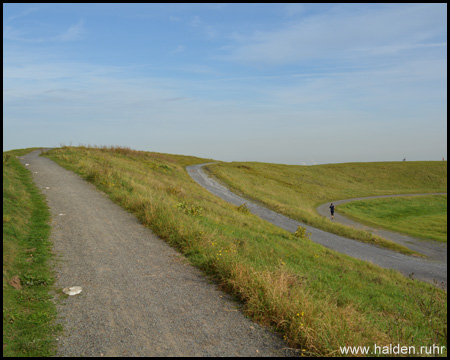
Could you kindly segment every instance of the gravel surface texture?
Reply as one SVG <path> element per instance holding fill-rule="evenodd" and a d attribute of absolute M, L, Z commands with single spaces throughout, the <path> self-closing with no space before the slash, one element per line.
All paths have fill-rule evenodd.
<path fill-rule="evenodd" d="M 353 240 L 329 233 L 294 220 L 258 205 L 233 193 L 224 186 L 206 175 L 202 167 L 209 164 L 196 165 L 187 167 L 188 174 L 201 186 L 213 194 L 235 205 L 241 205 L 245 202 L 249 210 L 254 214 L 290 232 L 295 232 L 298 226 L 304 226 L 311 235 L 311 240 L 328 248 L 347 255 L 363 260 L 367 261 L 385 268 L 397 270 L 406 276 L 413 274 L 413 278 L 432 283 L 436 281 L 446 289 L 447 287 L 447 262 L 427 258 L 427 259 L 404 255 L 390 250 L 373 245 Z"/>
<path fill-rule="evenodd" d="M 62 289 L 77 286 L 83 287 L 80 294 L 67 297 L 58 307 L 61 322 L 65 330 L 58 342 L 57 356 L 194 356 L 282 356 L 291 355 L 281 337 L 254 323 L 244 316 L 238 303 L 221 291 L 198 270 L 187 263 L 184 257 L 138 222 L 136 218 L 115 204 L 102 193 L 77 175 L 64 169 L 49 159 L 39 156 L 40 151 L 34 151 L 24 157 L 22 161 L 32 173 L 36 185 L 46 196 L 52 215 L 52 227 L 51 240 L 58 258 L 56 267 L 58 287 Z"/>

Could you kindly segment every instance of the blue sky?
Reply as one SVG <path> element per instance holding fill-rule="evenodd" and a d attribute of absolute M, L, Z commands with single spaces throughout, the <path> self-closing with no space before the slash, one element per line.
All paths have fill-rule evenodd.
<path fill-rule="evenodd" d="M 349 162 L 415 160 L 440 160 L 447 157 L 447 4 L 3 4 L 3 150 L 40 146 L 55 147 L 62 145 L 118 145 L 140 150 L 205 157 L 226 161 L 255 161 L 303 165 Z"/>

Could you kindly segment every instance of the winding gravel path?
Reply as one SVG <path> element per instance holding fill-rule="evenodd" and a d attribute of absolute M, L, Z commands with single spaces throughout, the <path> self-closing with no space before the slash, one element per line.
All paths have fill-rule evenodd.
<path fill-rule="evenodd" d="M 359 259 L 371 262 L 385 268 L 397 270 L 406 276 L 413 274 L 414 278 L 432 283 L 435 281 L 447 288 L 447 262 L 438 260 L 428 259 L 424 259 L 405 255 L 376 246 L 349 239 L 333 234 L 329 233 L 294 220 L 251 202 L 233 193 L 228 189 L 213 179 L 207 176 L 201 167 L 209 164 L 196 165 L 187 167 L 187 171 L 192 178 L 201 186 L 213 194 L 235 205 L 239 205 L 246 203 L 250 211 L 254 214 L 290 232 L 295 232 L 298 226 L 304 226 L 311 235 L 311 240 L 335 251 L 346 254 Z"/>
<path fill-rule="evenodd" d="M 434 241 L 428 241 L 415 238 L 402 234 L 381 229 L 370 227 L 352 220 L 339 213 L 337 207 L 334 214 L 334 221 L 346 225 L 356 228 L 368 231 L 374 234 L 402 245 L 427 256 L 432 259 L 447 263 L 447 244 Z M 332 203 L 336 206 L 353 201 L 364 200 L 393 197 L 417 196 L 430 195 L 447 195 L 447 193 L 430 193 L 426 194 L 414 194 L 392 195 L 385 195 L 365 197 L 333 201 L 320 205 L 317 209 L 318 213 L 325 217 L 330 217 L 329 205 Z"/>
<path fill-rule="evenodd" d="M 234 301 L 203 276 L 200 271 L 188 264 L 180 254 L 139 223 L 136 218 L 115 204 L 93 186 L 71 172 L 64 169 L 49 159 L 39 156 L 40 151 L 34 151 L 24 157 L 22 161 L 33 174 L 34 183 L 46 196 L 52 216 L 52 227 L 51 240 L 58 258 L 57 265 L 57 287 L 62 288 L 80 285 L 83 289 L 79 295 L 70 296 L 57 306 L 64 329 L 64 333 L 59 340 L 57 356 L 187 356 L 280 356 L 289 355 L 281 338 L 247 319 Z"/>

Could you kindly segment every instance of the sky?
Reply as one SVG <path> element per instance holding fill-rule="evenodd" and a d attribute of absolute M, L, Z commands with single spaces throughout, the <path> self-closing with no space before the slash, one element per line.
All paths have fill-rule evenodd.
<path fill-rule="evenodd" d="M 254 161 L 284 164 L 309 165 L 329 163 L 447 159 L 447 4 L 76 4 L 3 3 L 3 150 L 33 147 L 86 146 L 123 146 L 138 150 L 196 156 L 224 161 Z"/>

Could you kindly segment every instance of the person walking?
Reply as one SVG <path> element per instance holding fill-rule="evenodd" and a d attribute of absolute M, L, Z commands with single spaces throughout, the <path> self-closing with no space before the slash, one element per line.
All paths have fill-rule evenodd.
<path fill-rule="evenodd" d="M 330 206 L 329 206 L 331 214 L 331 218 L 333 221 L 334 217 L 334 209 L 335 207 L 332 202 Z"/>

